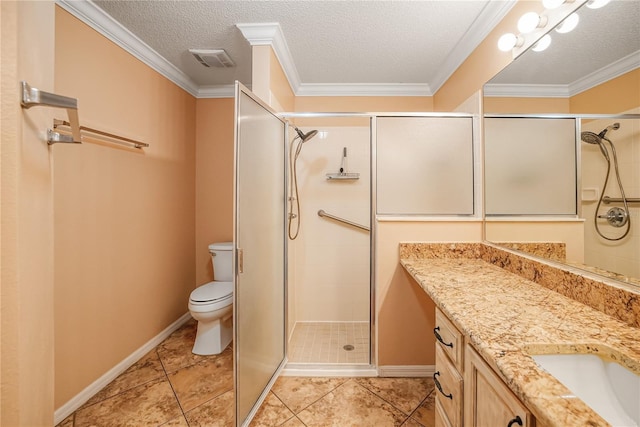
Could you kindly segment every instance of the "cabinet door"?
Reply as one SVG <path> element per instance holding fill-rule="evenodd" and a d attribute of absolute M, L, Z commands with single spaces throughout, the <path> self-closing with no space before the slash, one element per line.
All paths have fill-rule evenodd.
<path fill-rule="evenodd" d="M 519 401 L 502 381 L 484 361 L 471 346 L 467 345 L 465 357 L 465 411 L 464 418 L 466 427 L 531 427 L 535 425 L 533 418 L 530 413 Z"/>
<path fill-rule="evenodd" d="M 440 347 L 436 347 L 436 371 L 434 375 L 434 381 L 436 384 L 436 404 L 442 411 L 450 426 L 455 427 L 462 427 L 463 399 L 463 380 L 455 368 L 445 355 L 443 351 Z"/>

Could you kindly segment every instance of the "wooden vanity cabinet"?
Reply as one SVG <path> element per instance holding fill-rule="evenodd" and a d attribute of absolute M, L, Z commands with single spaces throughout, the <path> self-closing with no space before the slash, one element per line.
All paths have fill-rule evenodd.
<path fill-rule="evenodd" d="M 464 390 L 465 408 L 464 415 L 465 427 L 535 427 L 535 419 L 527 409 L 486 363 L 471 345 L 467 344 L 465 354 L 465 386 Z"/>
<path fill-rule="evenodd" d="M 435 426 L 441 427 L 536 427 L 535 418 L 475 350 L 469 343 L 465 344 L 465 337 L 438 307 L 436 313 L 436 325 L 434 332 L 436 339 L 436 364 L 434 378 L 436 385 Z"/>
<path fill-rule="evenodd" d="M 458 330 L 439 309 L 436 309 L 436 325 L 434 332 L 436 339 L 436 369 L 434 375 L 434 381 L 436 385 L 436 427 L 461 427 L 463 423 L 463 393 L 464 343 L 463 336 Z"/>

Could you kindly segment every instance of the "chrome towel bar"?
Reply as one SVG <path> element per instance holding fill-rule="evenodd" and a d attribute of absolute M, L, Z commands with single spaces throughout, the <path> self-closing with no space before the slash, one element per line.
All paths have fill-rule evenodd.
<path fill-rule="evenodd" d="M 56 142 L 80 142 L 81 138 L 78 111 L 78 104 L 77 99 L 42 91 L 29 85 L 26 81 L 21 81 L 21 104 L 22 108 L 28 109 L 35 106 L 47 106 L 66 109 L 68 114 L 71 131 L 71 137 L 58 134 L 51 131 L 48 132 L 48 143 L 52 144 Z"/>
<path fill-rule="evenodd" d="M 370 228 L 366 226 L 347 220 L 327 213 L 323 210 L 322 209 L 318 211 L 318 216 L 328 218 L 362 230 L 369 232 Z"/>

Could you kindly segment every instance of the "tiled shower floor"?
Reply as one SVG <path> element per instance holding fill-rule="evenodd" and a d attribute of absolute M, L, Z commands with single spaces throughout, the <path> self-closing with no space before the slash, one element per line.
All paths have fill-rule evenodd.
<path fill-rule="evenodd" d="M 191 353 L 196 327 L 196 322 L 189 322 L 89 400 L 86 404 L 58 425 L 62 427 L 107 427 L 130 426 L 141 427 L 154 426 L 177 427 L 233 427 L 233 398 L 232 350 L 228 348 L 222 354 L 215 356 L 198 356 Z M 277 380 L 250 426 L 319 427 L 376 426 L 433 427 L 435 422 L 435 396 L 433 380 L 429 378 L 362 378 L 282 377 Z"/>
<path fill-rule="evenodd" d="M 369 364 L 369 322 L 296 322 L 288 348 L 288 362 L 293 363 L 319 363 L 324 364 L 337 363 L 360 364 Z M 350 350 L 346 350 L 344 346 L 349 346 Z"/>

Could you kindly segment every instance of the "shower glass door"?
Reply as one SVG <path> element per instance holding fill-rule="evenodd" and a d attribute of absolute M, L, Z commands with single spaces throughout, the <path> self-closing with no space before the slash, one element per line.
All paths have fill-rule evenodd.
<path fill-rule="evenodd" d="M 234 304 L 234 358 L 236 413 L 236 426 L 248 425 L 260 404 L 268 392 L 285 358 L 285 197 L 285 136 L 286 124 L 248 90 L 238 83 L 236 87 L 236 124 L 234 202 L 235 283 Z"/>

